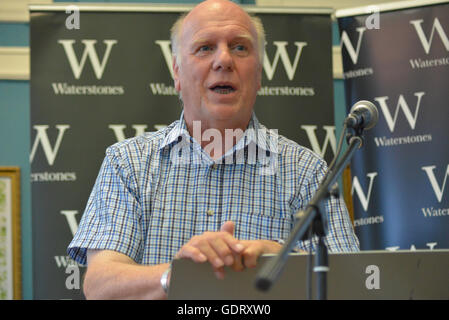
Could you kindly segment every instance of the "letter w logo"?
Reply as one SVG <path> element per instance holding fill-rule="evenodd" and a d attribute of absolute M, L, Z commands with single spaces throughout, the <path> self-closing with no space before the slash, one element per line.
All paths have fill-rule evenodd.
<path fill-rule="evenodd" d="M 388 126 L 391 132 L 393 133 L 395 128 L 397 118 L 399 113 L 399 109 L 402 109 L 409 123 L 412 130 L 415 130 L 416 122 L 420 106 L 422 96 L 426 93 L 424 92 L 417 92 L 413 94 L 417 97 L 416 109 L 413 116 L 407 103 L 403 96 L 404 95 L 400 95 L 398 101 L 395 112 L 394 116 L 393 118 L 385 101 L 390 98 L 386 96 L 382 97 L 376 97 L 375 99 L 379 104 L 380 106 Z"/>
<path fill-rule="evenodd" d="M 418 35 L 418 36 L 426 54 L 429 54 L 435 30 L 437 31 L 447 51 L 449 51 L 449 40 L 440 23 L 438 19 L 439 18 L 435 18 L 433 24 L 429 40 L 427 40 L 422 27 L 423 20 L 413 20 L 409 22 L 414 26 L 414 27 Z"/>
<path fill-rule="evenodd" d="M 123 124 L 112 124 L 108 126 L 108 127 L 113 130 L 113 131 L 118 142 L 120 142 L 126 139 L 125 133 L 124 130 L 125 130 L 127 126 Z M 139 125 L 140 124 L 135 124 L 131 126 L 135 131 L 135 136 L 141 135 L 144 134 L 148 126 L 143 124 Z"/>
<path fill-rule="evenodd" d="M 354 191 L 355 190 L 365 212 L 367 211 L 369 204 L 373 185 L 374 179 L 377 175 L 379 173 L 375 172 L 371 172 L 373 173 L 368 173 L 367 176 L 370 180 L 367 195 L 364 193 L 357 177 L 358 176 L 354 176 L 353 179 L 352 187 L 351 191 L 351 195 L 353 195 Z"/>
<path fill-rule="evenodd" d="M 323 126 L 324 130 L 326 131 L 326 135 L 323 143 L 323 147 L 321 148 L 318 141 L 315 130 L 317 129 L 317 125 L 303 125 L 300 127 L 306 131 L 306 132 L 312 148 L 314 152 L 318 154 L 322 157 L 325 155 L 328 145 L 330 145 L 334 155 L 336 151 L 336 143 L 335 126 Z"/>
<path fill-rule="evenodd" d="M 341 46 L 343 50 L 343 44 L 346 49 L 353 63 L 353 64 L 357 64 L 358 59 L 362 40 L 363 34 L 366 30 L 366 28 L 364 27 L 360 27 L 356 29 L 359 34 L 358 40 L 357 43 L 357 47 L 355 50 L 354 48 L 346 32 L 347 31 L 343 31 L 341 37 Z"/>
<path fill-rule="evenodd" d="M 439 202 L 441 203 L 447 179 L 449 175 L 449 164 L 448 164 L 444 178 L 444 180 L 441 189 L 437 181 L 433 170 L 434 170 L 436 166 L 435 165 L 431 166 L 425 166 L 421 168 L 421 169 L 425 171 L 427 175 L 435 194 L 438 201 Z"/>
<path fill-rule="evenodd" d="M 287 74 L 289 81 L 293 80 L 300 58 L 303 48 L 308 44 L 305 42 L 294 42 L 297 48 L 296 53 L 294 60 L 292 64 L 289 58 L 286 48 L 288 42 L 284 41 L 274 41 L 273 43 L 277 48 L 275 56 L 272 65 L 269 60 L 266 52 L 265 51 L 263 62 L 263 67 L 267 76 L 268 80 L 272 80 L 276 69 L 280 58 L 281 59 Z"/>
<path fill-rule="evenodd" d="M 77 58 L 73 48 L 73 44 L 75 43 L 75 40 L 60 40 L 57 42 L 62 45 L 64 49 L 69 62 L 73 73 L 75 78 L 79 79 L 83 70 L 85 64 L 88 56 L 91 63 L 97 79 L 101 79 L 111 52 L 112 46 L 119 42 L 116 40 L 104 40 L 103 42 L 106 46 L 106 50 L 101 63 L 95 49 L 96 40 L 81 40 L 84 45 L 84 49 L 80 62 Z"/>
<path fill-rule="evenodd" d="M 173 59 L 171 49 L 171 41 L 167 40 L 156 40 L 155 42 L 160 48 L 165 59 L 166 64 L 170 72 L 171 77 L 174 78 L 173 65 L 172 66 Z"/>
<path fill-rule="evenodd" d="M 74 236 L 78 228 L 78 223 L 75 217 L 78 213 L 78 211 L 76 210 L 61 210 L 60 213 L 65 216 L 71 232 L 72 234 L 72 236 Z"/>
<path fill-rule="evenodd" d="M 54 162 L 56 157 L 63 138 L 64 132 L 71 126 L 67 125 L 55 125 L 59 132 L 54 148 L 52 148 L 47 134 L 48 125 L 34 125 L 33 127 L 37 132 L 31 152 L 30 157 L 30 162 L 32 162 L 34 158 L 39 142 L 41 142 L 42 146 L 48 162 L 51 167 Z"/>

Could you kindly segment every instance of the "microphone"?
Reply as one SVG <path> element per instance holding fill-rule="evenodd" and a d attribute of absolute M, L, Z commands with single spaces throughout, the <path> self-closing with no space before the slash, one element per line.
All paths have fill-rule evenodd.
<path fill-rule="evenodd" d="M 344 123 L 346 124 L 348 128 L 354 128 L 354 129 L 358 128 L 367 130 L 373 127 L 377 124 L 379 116 L 378 111 L 376 107 L 371 101 L 361 100 L 354 104 L 350 111 L 350 114 L 346 118 Z"/>

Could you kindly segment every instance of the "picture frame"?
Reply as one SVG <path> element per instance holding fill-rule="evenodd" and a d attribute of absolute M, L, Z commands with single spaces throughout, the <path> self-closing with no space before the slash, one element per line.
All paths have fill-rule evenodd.
<path fill-rule="evenodd" d="M 0 166 L 0 300 L 22 299 L 21 262 L 21 229 L 20 218 L 21 214 L 20 203 L 20 167 L 8 167 Z"/>

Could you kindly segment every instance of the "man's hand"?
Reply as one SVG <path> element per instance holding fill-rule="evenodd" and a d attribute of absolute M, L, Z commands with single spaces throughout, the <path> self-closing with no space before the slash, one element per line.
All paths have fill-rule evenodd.
<path fill-rule="evenodd" d="M 227 221 L 221 228 L 220 232 L 206 232 L 201 235 L 192 237 L 178 252 L 175 256 L 175 258 L 188 258 L 198 263 L 202 263 L 208 261 L 214 269 L 218 278 L 224 277 L 223 266 L 234 266 L 235 269 L 238 269 L 241 262 L 237 259 L 239 255 L 245 248 L 239 241 L 233 237 L 234 229 L 234 223 L 231 221 Z M 242 270 L 244 267 L 240 266 Z"/>
<path fill-rule="evenodd" d="M 246 248 L 242 253 L 242 260 L 246 268 L 254 268 L 257 264 L 257 260 L 260 256 L 264 254 L 275 253 L 279 252 L 282 247 L 279 243 L 269 240 L 245 240 L 241 241 Z"/>
<path fill-rule="evenodd" d="M 245 267 L 250 268 L 255 267 L 259 256 L 266 253 L 275 253 L 280 250 L 281 245 L 273 241 L 265 240 L 244 240 L 240 241 L 234 237 L 234 222 L 228 220 L 221 228 L 219 232 L 207 232 L 199 236 L 195 236 L 180 249 L 174 258 L 187 258 L 199 263 L 203 263 L 207 261 L 211 264 L 218 279 L 224 279 L 224 266 L 230 267 L 235 271 L 242 271 Z"/>

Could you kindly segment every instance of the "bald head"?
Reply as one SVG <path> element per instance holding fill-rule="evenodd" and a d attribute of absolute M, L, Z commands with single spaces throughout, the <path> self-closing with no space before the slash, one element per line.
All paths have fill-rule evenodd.
<path fill-rule="evenodd" d="M 263 25 L 259 17 L 251 16 L 238 5 L 228 0 L 207 0 L 197 5 L 189 12 L 180 16 L 171 29 L 171 35 L 172 53 L 179 65 L 181 61 L 179 52 L 182 45 L 184 32 L 187 29 L 195 25 L 196 21 L 213 20 L 211 19 L 225 20 L 229 18 L 239 16 L 242 23 L 248 23 L 251 27 L 251 32 L 257 45 L 258 51 L 259 61 L 262 65 L 265 45 L 265 35 Z"/>

